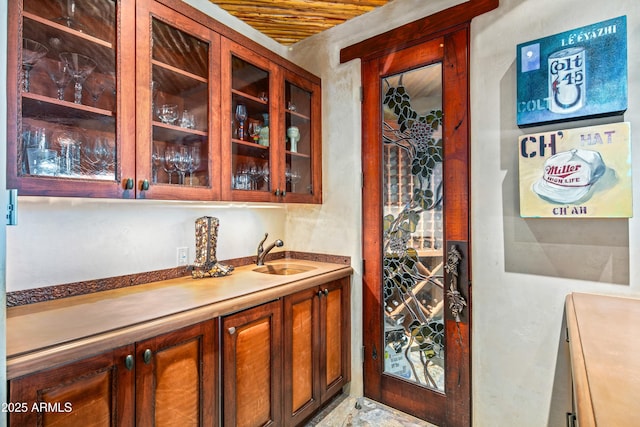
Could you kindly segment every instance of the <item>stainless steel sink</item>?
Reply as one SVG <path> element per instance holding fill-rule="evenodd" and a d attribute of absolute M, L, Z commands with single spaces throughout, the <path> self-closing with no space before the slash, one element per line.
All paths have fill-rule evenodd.
<path fill-rule="evenodd" d="M 253 271 L 266 274 L 285 275 L 290 275 L 297 274 L 313 270 L 316 268 L 314 267 L 296 264 L 286 263 L 275 263 L 266 265 L 253 269 Z"/>

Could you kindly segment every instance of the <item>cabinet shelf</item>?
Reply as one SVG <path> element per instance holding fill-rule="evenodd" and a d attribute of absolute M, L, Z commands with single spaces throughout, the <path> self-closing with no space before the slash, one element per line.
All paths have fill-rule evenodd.
<path fill-rule="evenodd" d="M 23 15 L 25 19 L 29 19 L 35 21 L 43 26 L 48 27 L 46 33 L 44 31 L 38 34 L 46 34 L 50 41 L 55 38 L 65 38 L 69 35 L 104 47 L 108 49 L 114 49 L 113 44 L 109 42 L 82 32 L 62 25 L 50 20 L 25 11 Z M 34 30 L 39 26 L 36 25 L 32 26 L 25 26 L 24 36 L 28 38 L 37 38 L 38 32 Z M 69 40 L 65 40 L 66 43 Z M 30 37 L 32 35 L 35 37 Z"/>
<path fill-rule="evenodd" d="M 195 141 L 200 141 L 206 139 L 209 133 L 193 129 L 187 129 L 174 125 L 153 121 L 153 136 L 154 140 L 160 140 L 172 142 L 182 142 L 187 143 Z"/>
<path fill-rule="evenodd" d="M 22 112 L 24 118 L 45 119 L 49 122 L 70 125 L 76 125 L 81 122 L 85 124 L 88 122 L 95 121 L 109 125 L 113 125 L 115 118 L 114 112 L 81 104 L 60 100 L 32 93 L 22 93 Z"/>
<path fill-rule="evenodd" d="M 291 110 L 287 110 L 286 113 L 293 117 L 299 118 L 305 120 L 305 121 L 309 121 L 312 119 L 308 116 Z"/>
<path fill-rule="evenodd" d="M 97 69 L 105 71 L 115 69 L 115 51 L 113 43 L 100 39 L 38 16 L 28 12 L 24 12 L 25 24 L 23 27 L 23 37 L 35 40 L 48 47 L 49 51 L 47 57 L 59 60 L 58 54 L 62 52 L 72 52 L 81 54 L 89 57 L 95 60 L 97 64 Z"/>
<path fill-rule="evenodd" d="M 267 106 L 268 104 L 268 100 L 264 100 L 257 97 L 241 91 L 232 88 L 231 92 L 238 97 L 242 97 L 243 98 L 251 101 L 257 104 L 259 104 L 263 106 Z"/>

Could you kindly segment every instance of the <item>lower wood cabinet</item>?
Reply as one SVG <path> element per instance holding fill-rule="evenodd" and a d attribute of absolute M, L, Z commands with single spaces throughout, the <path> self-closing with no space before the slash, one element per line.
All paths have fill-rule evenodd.
<path fill-rule="evenodd" d="M 12 427 L 38 426 L 155 427 L 213 427 L 219 425 L 238 427 L 301 425 L 329 399 L 341 391 L 350 378 L 350 281 L 348 277 L 305 290 L 223 317 L 206 321 L 32 374 L 9 380 L 9 420 Z M 222 372 L 217 372 L 221 361 Z"/>
<path fill-rule="evenodd" d="M 245 310 L 222 318 L 223 378 L 223 425 L 228 426 L 250 427 L 261 426 L 289 426 L 300 425 L 319 409 L 321 405 L 341 391 L 343 386 L 350 380 L 350 284 L 349 277 L 289 295 L 279 300 Z"/>
<path fill-rule="evenodd" d="M 341 391 L 343 386 L 350 380 L 350 292 L 349 279 L 345 278 L 287 296 L 284 300 L 284 425 L 289 426 L 298 425 L 311 416 L 321 405 Z"/>
<path fill-rule="evenodd" d="M 240 427 L 261 426 L 280 426 L 282 414 L 280 404 L 282 400 L 282 323 L 281 319 L 282 307 L 281 299 L 230 315 L 222 318 L 222 337 L 223 359 L 222 367 L 223 385 L 223 425 Z"/>
<path fill-rule="evenodd" d="M 216 322 L 207 321 L 153 338 L 115 349 L 111 351 L 13 380 L 9 384 L 10 402 L 21 407 L 9 414 L 10 426 L 103 426 L 107 427 L 150 426 L 217 426 L 216 377 Z"/>

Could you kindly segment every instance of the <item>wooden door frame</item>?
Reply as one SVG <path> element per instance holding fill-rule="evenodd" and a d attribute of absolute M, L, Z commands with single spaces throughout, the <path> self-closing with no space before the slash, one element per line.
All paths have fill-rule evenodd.
<path fill-rule="evenodd" d="M 363 338 L 365 351 L 364 376 L 365 395 L 388 404 L 392 402 L 400 409 L 439 425 L 471 426 L 471 337 L 470 320 L 471 300 L 470 259 L 469 148 L 470 144 L 469 113 L 469 30 L 471 18 L 498 7 L 498 0 L 470 0 L 470 1 L 345 48 L 340 51 L 341 63 L 360 57 L 362 64 L 363 100 L 362 108 L 363 232 L 363 310 L 380 305 L 382 273 L 382 206 L 374 195 L 377 203 L 366 203 L 367 194 L 381 195 L 380 171 L 382 162 L 380 135 L 381 123 L 380 110 L 381 100 L 380 77 L 386 73 L 383 58 L 393 60 L 393 56 L 427 43 L 442 40 L 443 54 L 443 129 L 445 165 L 443 169 L 445 184 L 444 208 L 446 213 L 445 254 L 454 245 L 464 254 L 459 269 L 459 287 L 468 305 L 459 324 L 448 311 L 444 319 L 448 337 L 458 336 L 461 340 L 450 340 L 447 344 L 447 374 L 444 394 L 424 389 L 431 397 L 428 404 L 412 402 L 402 380 L 384 374 L 384 349 L 377 340 L 381 335 L 382 315 L 365 316 L 364 331 L 379 331 Z M 447 194 L 446 186 L 458 188 L 454 194 Z M 445 274 L 446 289 L 451 278 Z"/>

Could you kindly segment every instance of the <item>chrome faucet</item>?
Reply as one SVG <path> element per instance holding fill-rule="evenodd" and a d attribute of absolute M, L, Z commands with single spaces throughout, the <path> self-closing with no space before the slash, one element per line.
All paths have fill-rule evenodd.
<path fill-rule="evenodd" d="M 273 243 L 269 245 L 265 250 L 263 247 L 263 245 L 266 240 L 268 236 L 268 233 L 265 233 L 265 236 L 259 244 L 257 249 L 257 253 L 256 264 L 260 266 L 264 265 L 264 260 L 267 254 L 275 247 L 281 247 L 285 244 L 282 240 L 278 239 Z"/>

